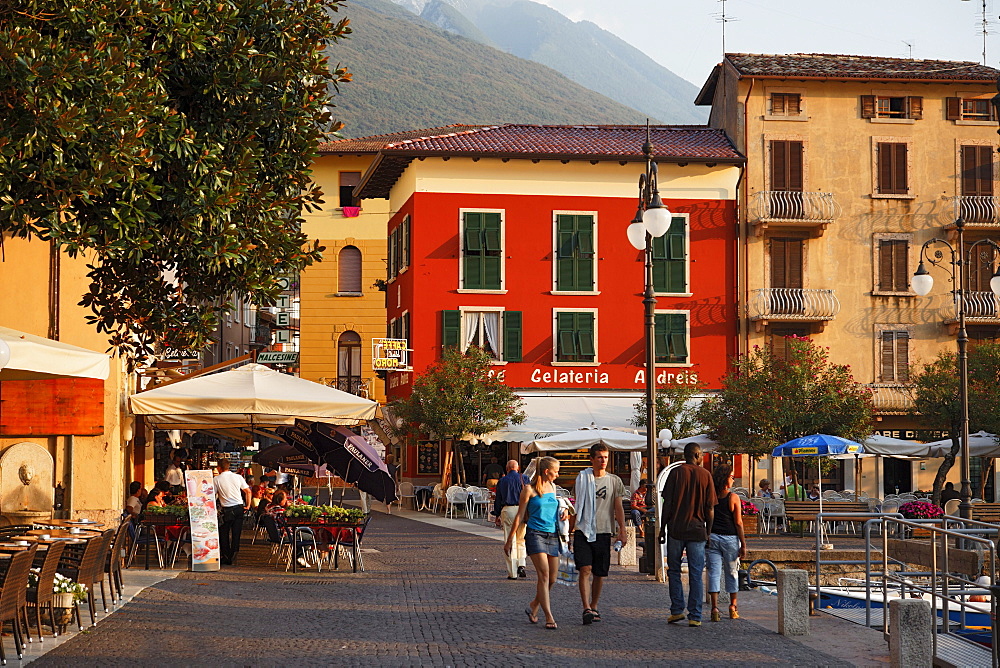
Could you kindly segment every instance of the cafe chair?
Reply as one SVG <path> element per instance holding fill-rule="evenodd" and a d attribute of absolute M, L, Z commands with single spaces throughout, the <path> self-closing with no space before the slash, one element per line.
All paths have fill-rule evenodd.
<path fill-rule="evenodd" d="M 961 502 L 961 499 L 952 499 L 945 502 L 944 507 L 944 514 L 951 516 L 957 516 Z"/>
<path fill-rule="evenodd" d="M 414 485 L 409 482 L 401 482 L 398 486 L 398 495 L 397 504 L 401 507 L 404 500 L 407 499 L 412 499 L 413 507 L 415 511 L 417 508 L 416 496 L 414 490 Z"/>
<path fill-rule="evenodd" d="M 440 483 L 436 483 L 432 489 L 430 505 L 432 506 L 432 513 L 438 513 L 440 505 L 444 499 L 444 493 Z"/>
<path fill-rule="evenodd" d="M 468 516 L 468 506 L 469 492 L 460 486 L 450 486 L 446 492 L 445 496 L 447 505 L 446 506 L 445 515 L 446 519 L 450 515 L 453 519 L 456 517 L 455 512 L 457 508 L 464 508 Z"/>
<path fill-rule="evenodd" d="M 59 562 L 66 545 L 62 540 L 49 545 L 39 571 L 37 586 L 26 590 L 26 602 L 28 607 L 34 608 L 36 628 L 41 643 L 43 636 L 42 630 L 41 611 L 43 606 L 47 606 L 53 637 L 58 637 L 58 627 L 54 618 L 53 595 L 53 587 L 54 579 Z"/>
<path fill-rule="evenodd" d="M 119 604 L 124 601 L 122 572 L 123 560 L 123 553 L 128 537 L 128 520 L 124 520 L 116 531 L 115 537 L 108 552 L 104 567 L 108 579 L 113 605 Z"/>
<path fill-rule="evenodd" d="M 0 529 L 0 541 L 6 541 L 14 537 L 26 535 L 28 531 L 36 529 L 36 525 L 32 525 L 21 525 L 5 526 Z"/>
<path fill-rule="evenodd" d="M 0 590 L 0 625 L 7 621 L 11 622 L 16 652 L 19 659 L 23 659 L 23 655 L 25 644 L 23 631 L 27 630 L 26 593 L 29 573 L 38 545 L 32 545 L 29 549 L 16 553 L 10 558 L 9 565 Z M 6 657 L 3 647 L 2 637 L 0 637 L 0 664 L 7 665 Z"/>
<path fill-rule="evenodd" d="M 91 626 L 96 625 L 95 585 L 99 582 L 103 582 L 105 560 L 107 551 L 114 538 L 114 530 L 109 529 L 97 537 L 90 539 L 79 558 L 71 558 L 64 554 L 57 569 L 58 573 L 88 588 L 88 604 L 91 620 Z M 75 611 L 79 631 L 83 630 L 82 621 L 78 605 Z"/>
<path fill-rule="evenodd" d="M 150 544 L 155 546 L 158 562 L 161 569 L 164 567 L 163 554 L 160 543 L 164 540 L 156 534 L 154 526 L 140 522 L 137 523 L 134 519 L 129 522 L 130 547 L 126 568 L 131 566 L 139 546 L 144 546 L 147 550 Z"/>

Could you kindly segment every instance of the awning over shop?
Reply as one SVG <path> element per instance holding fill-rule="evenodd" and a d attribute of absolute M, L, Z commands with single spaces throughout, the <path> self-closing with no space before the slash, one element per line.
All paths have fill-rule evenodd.
<path fill-rule="evenodd" d="M 279 372 L 258 364 L 250 364 L 230 371 L 200 376 L 132 395 L 129 400 L 133 413 L 146 416 L 148 424 L 155 429 L 175 429 L 269 427 L 294 424 L 297 418 L 334 424 L 351 425 L 375 418 L 377 403 L 321 384 Z"/>
<path fill-rule="evenodd" d="M 588 429 L 562 433 L 535 440 L 529 443 L 522 443 L 521 448 L 522 455 L 534 452 L 569 451 L 583 449 L 598 444 L 603 444 L 611 450 L 620 451 L 643 451 L 647 446 L 646 436 L 622 431 L 606 429 Z"/>
<path fill-rule="evenodd" d="M 0 364 L 0 380 L 29 380 L 62 377 L 72 377 L 91 378 L 104 380 L 108 377 L 110 368 L 108 355 L 65 343 L 22 332 L 4 327 L 0 327 L 0 339 L 10 351 L 9 360 L 4 364 Z M 5 356 L 0 350 L 0 360 Z"/>
<path fill-rule="evenodd" d="M 629 421 L 635 414 L 634 405 L 641 400 L 641 396 L 636 394 L 614 393 L 603 394 L 595 392 L 589 395 L 553 395 L 521 394 L 524 404 L 522 408 L 527 415 L 527 419 L 521 424 L 486 435 L 494 441 L 530 442 L 552 435 L 591 427 L 617 429 L 634 429 Z"/>

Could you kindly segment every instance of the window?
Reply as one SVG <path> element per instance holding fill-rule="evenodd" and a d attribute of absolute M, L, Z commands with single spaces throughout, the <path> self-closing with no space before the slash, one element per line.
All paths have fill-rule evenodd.
<path fill-rule="evenodd" d="M 356 332 L 348 330 L 342 333 L 338 338 L 337 351 L 338 356 L 337 371 L 337 389 L 354 394 L 358 392 L 361 385 L 361 374 L 362 354 L 361 337 Z"/>
<path fill-rule="evenodd" d="M 659 312 L 654 315 L 655 349 L 655 360 L 657 364 L 685 364 L 689 362 L 688 338 L 689 340 L 688 321 L 689 314 L 685 312 Z"/>
<path fill-rule="evenodd" d="M 688 293 L 687 224 L 688 220 L 687 216 L 674 216 L 666 234 L 652 239 L 653 275 L 654 291 L 660 293 Z"/>
<path fill-rule="evenodd" d="M 556 291 L 565 292 L 590 292 L 595 290 L 595 235 L 593 214 L 556 214 L 555 229 Z"/>
<path fill-rule="evenodd" d="M 346 246 L 338 254 L 338 293 L 345 294 L 362 294 L 362 253 L 356 246 Z"/>
<path fill-rule="evenodd" d="M 908 182 L 908 144 L 900 142 L 876 142 L 876 157 L 877 173 L 876 193 L 880 195 L 909 195 Z"/>
<path fill-rule="evenodd" d="M 556 346 L 555 357 L 556 362 L 579 362 L 592 363 L 596 361 L 595 312 L 582 312 L 556 311 L 555 316 L 556 338 L 555 342 Z"/>
<path fill-rule="evenodd" d="M 909 293 L 909 252 L 910 240 L 903 238 L 882 238 L 876 240 L 878 257 L 878 263 L 877 292 L 886 293 Z"/>
<path fill-rule="evenodd" d="M 776 359 L 783 361 L 788 360 L 790 349 L 790 337 L 805 338 L 810 334 L 808 328 L 802 327 L 782 327 L 771 329 L 771 347 L 772 353 Z"/>
<path fill-rule="evenodd" d="M 804 217 L 804 210 L 802 193 L 804 186 L 803 141 L 777 140 L 769 142 L 770 163 L 769 176 L 769 211 L 770 217 L 780 219 L 800 219 Z"/>
<path fill-rule="evenodd" d="M 360 206 L 360 200 L 356 199 L 352 194 L 355 187 L 360 184 L 361 176 L 361 172 L 339 172 L 339 205 L 341 208 L 347 206 Z"/>
<path fill-rule="evenodd" d="M 243 306 L 242 299 L 234 295 L 233 302 L 234 306 L 233 311 L 233 316 L 235 324 L 240 324 L 241 320 L 241 313 Z"/>
<path fill-rule="evenodd" d="M 775 116 L 798 116 L 801 112 L 801 95 L 797 93 L 771 93 L 770 98 L 770 115 Z"/>
<path fill-rule="evenodd" d="M 917 120 L 922 119 L 922 97 L 918 96 L 863 95 L 861 95 L 861 117 L 872 119 L 908 119 Z"/>
<path fill-rule="evenodd" d="M 946 119 L 961 121 L 980 121 L 987 122 L 996 120 L 995 113 L 989 98 L 975 98 L 947 97 L 945 103 Z"/>
<path fill-rule="evenodd" d="M 411 227 L 410 216 L 408 215 L 389 233 L 388 244 L 388 260 L 387 264 L 388 280 L 392 280 L 407 269 L 410 263 L 410 231 Z"/>
<path fill-rule="evenodd" d="M 904 383 L 909 381 L 909 344 L 910 336 L 908 331 L 902 330 L 881 330 L 879 334 L 880 351 L 879 355 L 880 365 L 880 382 L 895 382 Z"/>
<path fill-rule="evenodd" d="M 502 212 L 484 211 L 463 211 L 462 218 L 461 254 L 462 258 L 462 288 L 476 290 L 502 290 L 502 267 L 503 263 L 502 248 Z"/>
<path fill-rule="evenodd" d="M 769 254 L 770 264 L 770 304 L 771 314 L 801 314 L 804 309 L 802 289 L 803 285 L 803 270 L 804 240 L 800 238 L 771 238 Z"/>
<path fill-rule="evenodd" d="M 458 346 L 464 351 L 471 345 L 477 345 L 491 355 L 495 360 L 515 362 L 522 360 L 522 313 L 518 311 L 504 311 L 497 309 L 486 309 L 465 308 L 458 310 L 450 310 L 442 311 L 442 346 Z"/>
<path fill-rule="evenodd" d="M 992 223 L 996 218 L 996 208 L 993 200 L 994 186 L 993 146 L 988 145 L 963 145 L 960 149 L 961 192 L 960 207 L 960 215 L 966 223 Z"/>

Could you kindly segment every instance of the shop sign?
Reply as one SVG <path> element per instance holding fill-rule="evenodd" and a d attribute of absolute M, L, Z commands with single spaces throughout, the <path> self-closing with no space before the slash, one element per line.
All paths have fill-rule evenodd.
<path fill-rule="evenodd" d="M 372 342 L 372 361 L 374 370 L 391 370 L 404 369 L 408 367 L 408 342 L 404 339 L 374 338 Z"/>
<path fill-rule="evenodd" d="M 211 470 L 187 470 L 185 474 L 185 484 L 187 495 L 192 547 L 192 571 L 197 572 L 216 571 L 220 570 L 220 554 L 218 516 L 213 476 Z"/>
<path fill-rule="evenodd" d="M 298 360 L 298 352 L 267 351 L 263 351 L 258 353 L 256 361 L 260 364 L 295 364 Z"/>

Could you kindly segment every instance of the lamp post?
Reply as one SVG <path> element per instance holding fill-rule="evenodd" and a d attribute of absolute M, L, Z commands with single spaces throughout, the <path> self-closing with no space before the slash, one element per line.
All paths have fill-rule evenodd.
<path fill-rule="evenodd" d="M 945 268 L 951 275 L 953 298 L 956 304 L 958 320 L 958 340 L 960 419 L 961 491 L 960 516 L 964 519 L 972 519 L 969 438 L 968 383 L 966 311 L 970 292 L 967 285 L 967 270 L 977 258 L 977 253 L 982 253 L 979 258 L 981 266 L 992 266 L 992 260 L 981 247 L 991 247 L 996 252 L 1000 251 L 1000 245 L 988 239 L 977 240 L 966 249 L 964 241 L 965 220 L 958 218 L 955 223 L 957 231 L 957 245 L 953 247 L 949 242 L 940 238 L 931 239 L 922 245 L 918 267 L 912 278 L 912 288 L 918 296 L 926 296 L 933 287 L 933 279 L 924 263 Z M 993 295 L 1000 295 L 1000 265 L 989 282 Z M 933 246 L 940 247 L 930 253 Z"/>
<path fill-rule="evenodd" d="M 655 309 L 656 302 L 653 281 L 652 238 L 664 236 L 671 224 L 671 215 L 660 198 L 657 182 L 657 166 L 654 160 L 649 125 L 647 120 L 647 136 L 642 148 L 646 161 L 645 173 L 639 176 L 638 188 L 639 194 L 637 211 L 627 230 L 628 241 L 638 250 L 644 251 L 645 270 L 644 309 L 647 456 L 648 460 L 646 496 L 647 512 L 644 520 L 646 572 L 657 575 L 657 565 L 662 562 L 656 522 L 659 506 L 656 497 L 657 457 L 658 459 L 655 399 L 656 394 L 655 377 Z"/>

